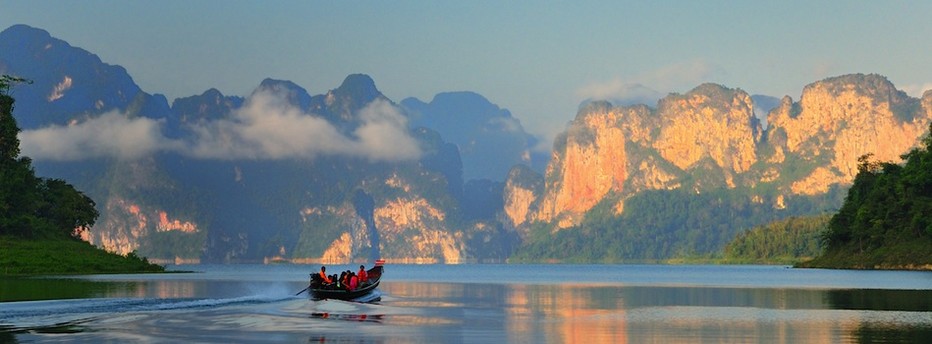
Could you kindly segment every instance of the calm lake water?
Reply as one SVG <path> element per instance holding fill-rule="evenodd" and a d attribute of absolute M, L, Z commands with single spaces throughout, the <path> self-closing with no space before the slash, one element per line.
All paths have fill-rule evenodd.
<path fill-rule="evenodd" d="M 615 343 L 735 342 L 822 343 L 869 342 L 928 342 L 932 336 L 932 272 L 915 272 L 794 269 L 778 266 L 569 265 L 387 265 L 381 287 L 382 301 L 369 304 L 330 300 L 312 301 L 305 294 L 294 296 L 305 287 L 308 274 L 319 269 L 316 265 L 194 265 L 169 267 L 198 273 L 127 275 L 102 275 L 56 278 L 0 279 L 0 342 L 245 342 L 476 343 L 503 342 L 532 343 L 608 342 Z M 329 271 L 352 269 L 357 266 L 328 266 Z"/>

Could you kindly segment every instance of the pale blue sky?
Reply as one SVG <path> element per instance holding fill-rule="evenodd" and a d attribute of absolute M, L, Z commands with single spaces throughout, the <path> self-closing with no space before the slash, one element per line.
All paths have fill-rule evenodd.
<path fill-rule="evenodd" d="M 877 73 L 887 76 L 897 87 L 917 96 L 932 84 L 932 43 L 932 1 L 918 1 L 464 1 L 0 1 L 0 28 L 22 23 L 36 27 L 98 55 L 105 62 L 124 66 L 147 93 L 163 93 L 170 99 L 198 94 L 213 86 L 228 95 L 247 95 L 265 77 L 291 80 L 317 95 L 335 87 L 351 72 L 371 75 L 381 91 L 397 102 L 410 95 L 429 102 L 435 93 L 466 90 L 478 92 L 494 103 L 513 112 L 530 132 L 551 137 L 574 118 L 579 101 L 591 97 L 625 98 L 624 85 L 638 83 L 661 92 L 685 92 L 703 82 L 715 82 L 755 94 L 798 97 L 805 85 L 823 78 L 850 73 Z"/>

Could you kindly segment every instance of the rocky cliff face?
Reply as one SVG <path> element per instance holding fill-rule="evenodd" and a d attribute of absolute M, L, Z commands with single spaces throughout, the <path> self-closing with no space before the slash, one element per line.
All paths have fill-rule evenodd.
<path fill-rule="evenodd" d="M 100 222 L 96 227 L 115 229 L 106 231 L 100 230 L 82 232 L 82 239 L 108 251 L 124 255 L 138 250 L 142 256 L 152 251 L 156 248 L 146 246 L 146 238 L 161 233 L 198 234 L 202 231 L 196 223 L 178 218 L 162 209 L 136 204 L 129 200 L 119 197 L 112 197 L 107 200 Z M 205 243 L 201 240 L 195 243 L 196 250 L 189 252 L 175 251 L 173 257 L 159 255 L 160 259 L 177 258 L 189 260 L 199 258 Z"/>
<path fill-rule="evenodd" d="M 619 124 L 629 112 L 613 110 L 608 103 L 594 103 L 582 110 L 570 127 L 566 135 L 557 139 L 561 149 L 554 149 L 551 162 L 547 167 L 545 191 L 536 219 L 547 222 L 558 220 L 560 228 L 574 224 L 579 216 L 611 193 L 621 193 L 628 176 L 625 133 Z"/>
<path fill-rule="evenodd" d="M 509 172 L 504 189 L 503 196 L 504 203 L 503 206 L 503 221 L 506 226 L 512 229 L 527 229 L 525 225 L 529 219 L 531 214 L 537 211 L 536 198 L 542 193 L 544 181 L 542 176 L 524 165 L 517 165 Z M 520 234 L 527 235 L 526 230 Z"/>
<path fill-rule="evenodd" d="M 327 223 L 326 228 L 337 229 L 335 239 L 326 243 L 322 254 L 313 253 L 314 249 L 303 247 L 295 247 L 296 253 L 283 253 L 287 260 L 298 262 L 321 262 L 331 264 L 342 264 L 367 260 L 371 258 L 372 245 L 376 245 L 380 257 L 391 262 L 408 263 L 459 263 L 469 259 L 463 231 L 450 230 L 447 211 L 440 205 L 416 194 L 410 194 L 402 196 L 375 199 L 372 211 L 374 229 L 369 228 L 365 220 L 349 201 L 338 207 L 328 207 L 324 209 L 308 208 L 301 211 L 304 222 L 318 221 Z M 398 191 L 412 191 L 412 186 L 397 176 L 393 176 L 383 184 Z M 308 241 L 318 241 L 325 236 L 305 230 L 302 236 L 307 236 Z M 303 252 L 312 251 L 309 255 Z"/>
<path fill-rule="evenodd" d="M 768 114 L 768 131 L 764 131 L 754 114 L 753 100 L 744 91 L 711 84 L 702 85 L 683 95 L 672 94 L 660 100 L 655 109 L 642 106 L 615 107 L 605 102 L 592 103 L 582 109 L 566 131 L 555 141 L 552 161 L 546 170 L 546 188 L 531 201 L 510 200 L 505 210 L 511 223 L 518 226 L 531 222 L 549 223 L 555 229 L 576 225 L 597 203 L 610 202 L 616 215 L 624 212 L 624 199 L 646 190 L 688 188 L 698 193 L 717 188 L 757 188 L 768 184 L 778 191 L 775 195 L 759 195 L 749 198 L 753 203 L 772 202 L 774 208 L 783 209 L 788 196 L 825 194 L 832 185 L 848 185 L 857 172 L 857 157 L 871 152 L 878 161 L 898 161 L 900 155 L 914 147 L 927 130 L 932 113 L 932 92 L 920 99 L 911 98 L 879 75 L 849 75 L 823 80 L 806 87 L 798 103 L 787 97 Z M 525 191 L 509 181 L 506 185 L 505 195 L 518 195 Z M 536 213 L 526 214 L 518 210 L 535 202 L 541 203 Z"/>
<path fill-rule="evenodd" d="M 659 102 L 656 116 L 660 117 L 659 134 L 651 144 L 663 158 L 682 170 L 689 170 L 702 160 L 709 158 L 726 173 L 725 177 L 729 187 L 734 187 L 732 175 L 746 172 L 757 161 L 756 146 L 761 138 L 762 128 L 753 113 L 754 106 L 749 95 L 743 91 L 728 89 L 722 86 L 711 84 L 704 84 L 684 95 L 670 95 Z"/>
<path fill-rule="evenodd" d="M 771 112 L 768 117 L 771 128 L 768 133 L 774 154 L 771 161 L 780 164 L 789 156 L 808 161 L 818 161 L 818 166 L 801 179 L 794 180 L 791 189 L 794 194 L 810 194 L 826 192 L 828 185 L 850 183 L 857 172 L 857 160 L 859 156 L 870 153 L 875 159 L 883 161 L 900 161 L 899 156 L 912 148 L 927 131 L 931 109 L 918 99 L 908 97 L 904 92 L 898 90 L 886 79 L 877 75 L 850 75 L 823 80 L 806 87 L 799 102 L 794 104 L 789 98 L 784 98 L 782 104 Z"/>
<path fill-rule="evenodd" d="M 559 229 L 577 224 L 585 213 L 604 200 L 612 201 L 616 214 L 623 212 L 623 199 L 642 190 L 678 188 L 682 186 L 682 178 L 692 170 L 706 170 L 710 166 L 702 161 L 710 161 L 713 168 L 720 175 L 711 186 L 697 184 L 692 186 L 699 188 L 716 187 L 720 185 L 735 187 L 735 176 L 748 171 L 757 160 L 757 144 L 761 141 L 763 131 L 753 112 L 754 107 L 749 95 L 741 90 L 728 89 L 717 85 L 705 84 L 684 95 L 670 95 L 659 102 L 656 110 L 643 106 L 615 107 L 605 102 L 593 102 L 581 110 L 564 135 L 558 138 L 546 173 L 547 185 L 541 199 L 541 206 L 533 220 L 555 223 Z"/>

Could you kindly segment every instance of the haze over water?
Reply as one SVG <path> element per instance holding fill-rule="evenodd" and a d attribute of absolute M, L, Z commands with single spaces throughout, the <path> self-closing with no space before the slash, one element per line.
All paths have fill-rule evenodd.
<path fill-rule="evenodd" d="M 556 343 L 589 341 L 602 342 L 917 342 L 932 335 L 932 274 L 924 272 L 819 270 L 764 266 L 571 265 L 388 265 L 380 290 L 383 301 L 367 304 L 331 300 L 315 301 L 294 293 L 306 287 L 306 278 L 318 265 L 209 265 L 177 266 L 172 269 L 201 271 L 189 274 L 110 275 L 65 278 L 3 279 L 0 283 L 0 342 L 102 342 L 106 341 L 197 342 L 310 342 L 328 341 L 375 342 L 512 342 Z M 351 266 L 333 266 L 328 269 L 345 270 Z"/>

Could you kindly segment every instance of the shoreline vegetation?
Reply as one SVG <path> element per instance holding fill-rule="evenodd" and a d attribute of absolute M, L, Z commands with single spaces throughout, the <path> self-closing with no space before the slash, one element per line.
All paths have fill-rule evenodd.
<path fill-rule="evenodd" d="M 870 154 L 858 158 L 858 172 L 841 208 L 831 219 L 821 237 L 824 252 L 814 260 L 796 264 L 796 267 L 810 268 L 932 270 L 932 219 L 929 215 L 932 211 L 932 123 L 920 146 L 901 156 L 903 164 L 874 161 Z"/>
<path fill-rule="evenodd" d="M 150 262 L 131 253 L 125 256 L 108 252 L 80 239 L 82 233 L 89 230 L 95 223 L 99 215 L 94 201 L 63 180 L 42 178 L 35 175 L 31 159 L 20 155 L 19 128 L 12 113 L 15 101 L 8 93 L 14 85 L 32 82 L 22 78 L 2 74 L 0 78 L 0 276 L 155 272 L 165 272 L 164 267 Z"/>
<path fill-rule="evenodd" d="M 126 256 L 108 252 L 82 240 L 69 238 L 46 239 L 29 239 L 6 235 L 0 235 L 0 276 L 72 275 L 87 274 L 151 273 L 157 273 L 166 272 L 163 266 L 150 263 L 147 259 L 131 253 Z"/>

